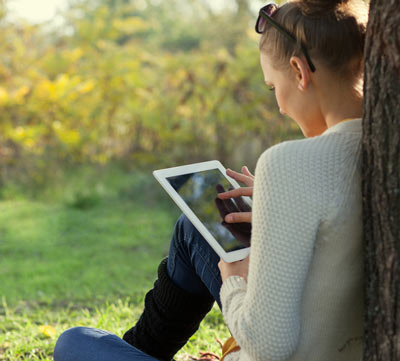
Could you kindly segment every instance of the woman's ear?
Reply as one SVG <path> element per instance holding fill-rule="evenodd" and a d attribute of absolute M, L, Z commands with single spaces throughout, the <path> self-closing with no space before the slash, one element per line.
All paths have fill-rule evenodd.
<path fill-rule="evenodd" d="M 310 75 L 310 70 L 306 62 L 302 59 L 298 57 L 294 56 L 293 55 L 290 59 L 290 66 L 295 76 L 297 83 L 298 88 L 300 91 L 304 91 L 307 87 L 309 85 L 311 74 Z"/>

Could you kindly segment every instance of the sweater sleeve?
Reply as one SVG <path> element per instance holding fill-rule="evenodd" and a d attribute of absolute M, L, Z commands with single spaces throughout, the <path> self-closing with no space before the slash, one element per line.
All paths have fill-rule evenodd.
<path fill-rule="evenodd" d="M 253 199 L 253 222 L 248 280 L 247 284 L 241 277 L 233 276 L 225 280 L 221 289 L 221 298 L 224 317 L 231 332 L 241 347 L 241 351 L 247 354 L 252 360 L 284 360 L 289 358 L 297 348 L 301 325 L 301 300 L 317 234 L 324 202 L 324 189 L 320 164 L 290 144 L 282 143 L 269 149 L 262 155 L 257 163 Z"/>

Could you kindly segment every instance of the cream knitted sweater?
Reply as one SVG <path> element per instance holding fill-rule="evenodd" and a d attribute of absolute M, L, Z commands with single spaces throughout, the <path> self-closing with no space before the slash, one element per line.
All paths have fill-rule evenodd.
<path fill-rule="evenodd" d="M 227 357 L 226 361 L 238 360 L 355 361 L 362 359 L 363 313 L 363 262 L 360 163 L 361 137 L 361 119 L 352 119 L 336 124 L 317 137 L 284 142 L 270 148 L 258 160 L 256 169 L 253 204 L 253 222 L 248 282 L 238 276 L 229 277 L 223 284 L 220 293 L 225 321 L 241 349 Z"/>

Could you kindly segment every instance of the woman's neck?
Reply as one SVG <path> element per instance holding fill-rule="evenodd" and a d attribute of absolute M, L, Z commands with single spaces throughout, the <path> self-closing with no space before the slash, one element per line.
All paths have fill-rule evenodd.
<path fill-rule="evenodd" d="M 347 102 L 342 100 L 334 103 L 335 106 L 332 108 L 328 107 L 324 114 L 327 127 L 328 128 L 346 119 L 362 118 L 362 99 L 352 100 L 351 102 Z"/>
<path fill-rule="evenodd" d="M 349 86 L 349 82 L 331 81 L 324 84 L 330 84 L 319 89 L 320 109 L 325 121 L 327 128 L 329 128 L 338 123 L 346 119 L 358 118 L 362 117 L 362 92 L 359 87 Z"/>

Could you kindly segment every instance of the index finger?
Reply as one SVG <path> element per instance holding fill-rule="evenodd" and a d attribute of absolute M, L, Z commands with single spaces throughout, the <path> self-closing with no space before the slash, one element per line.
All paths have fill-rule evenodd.
<path fill-rule="evenodd" d="M 252 196 L 253 192 L 253 187 L 240 187 L 242 188 L 237 188 L 226 192 L 220 193 L 216 196 L 221 199 L 237 198 L 243 196 Z"/>

